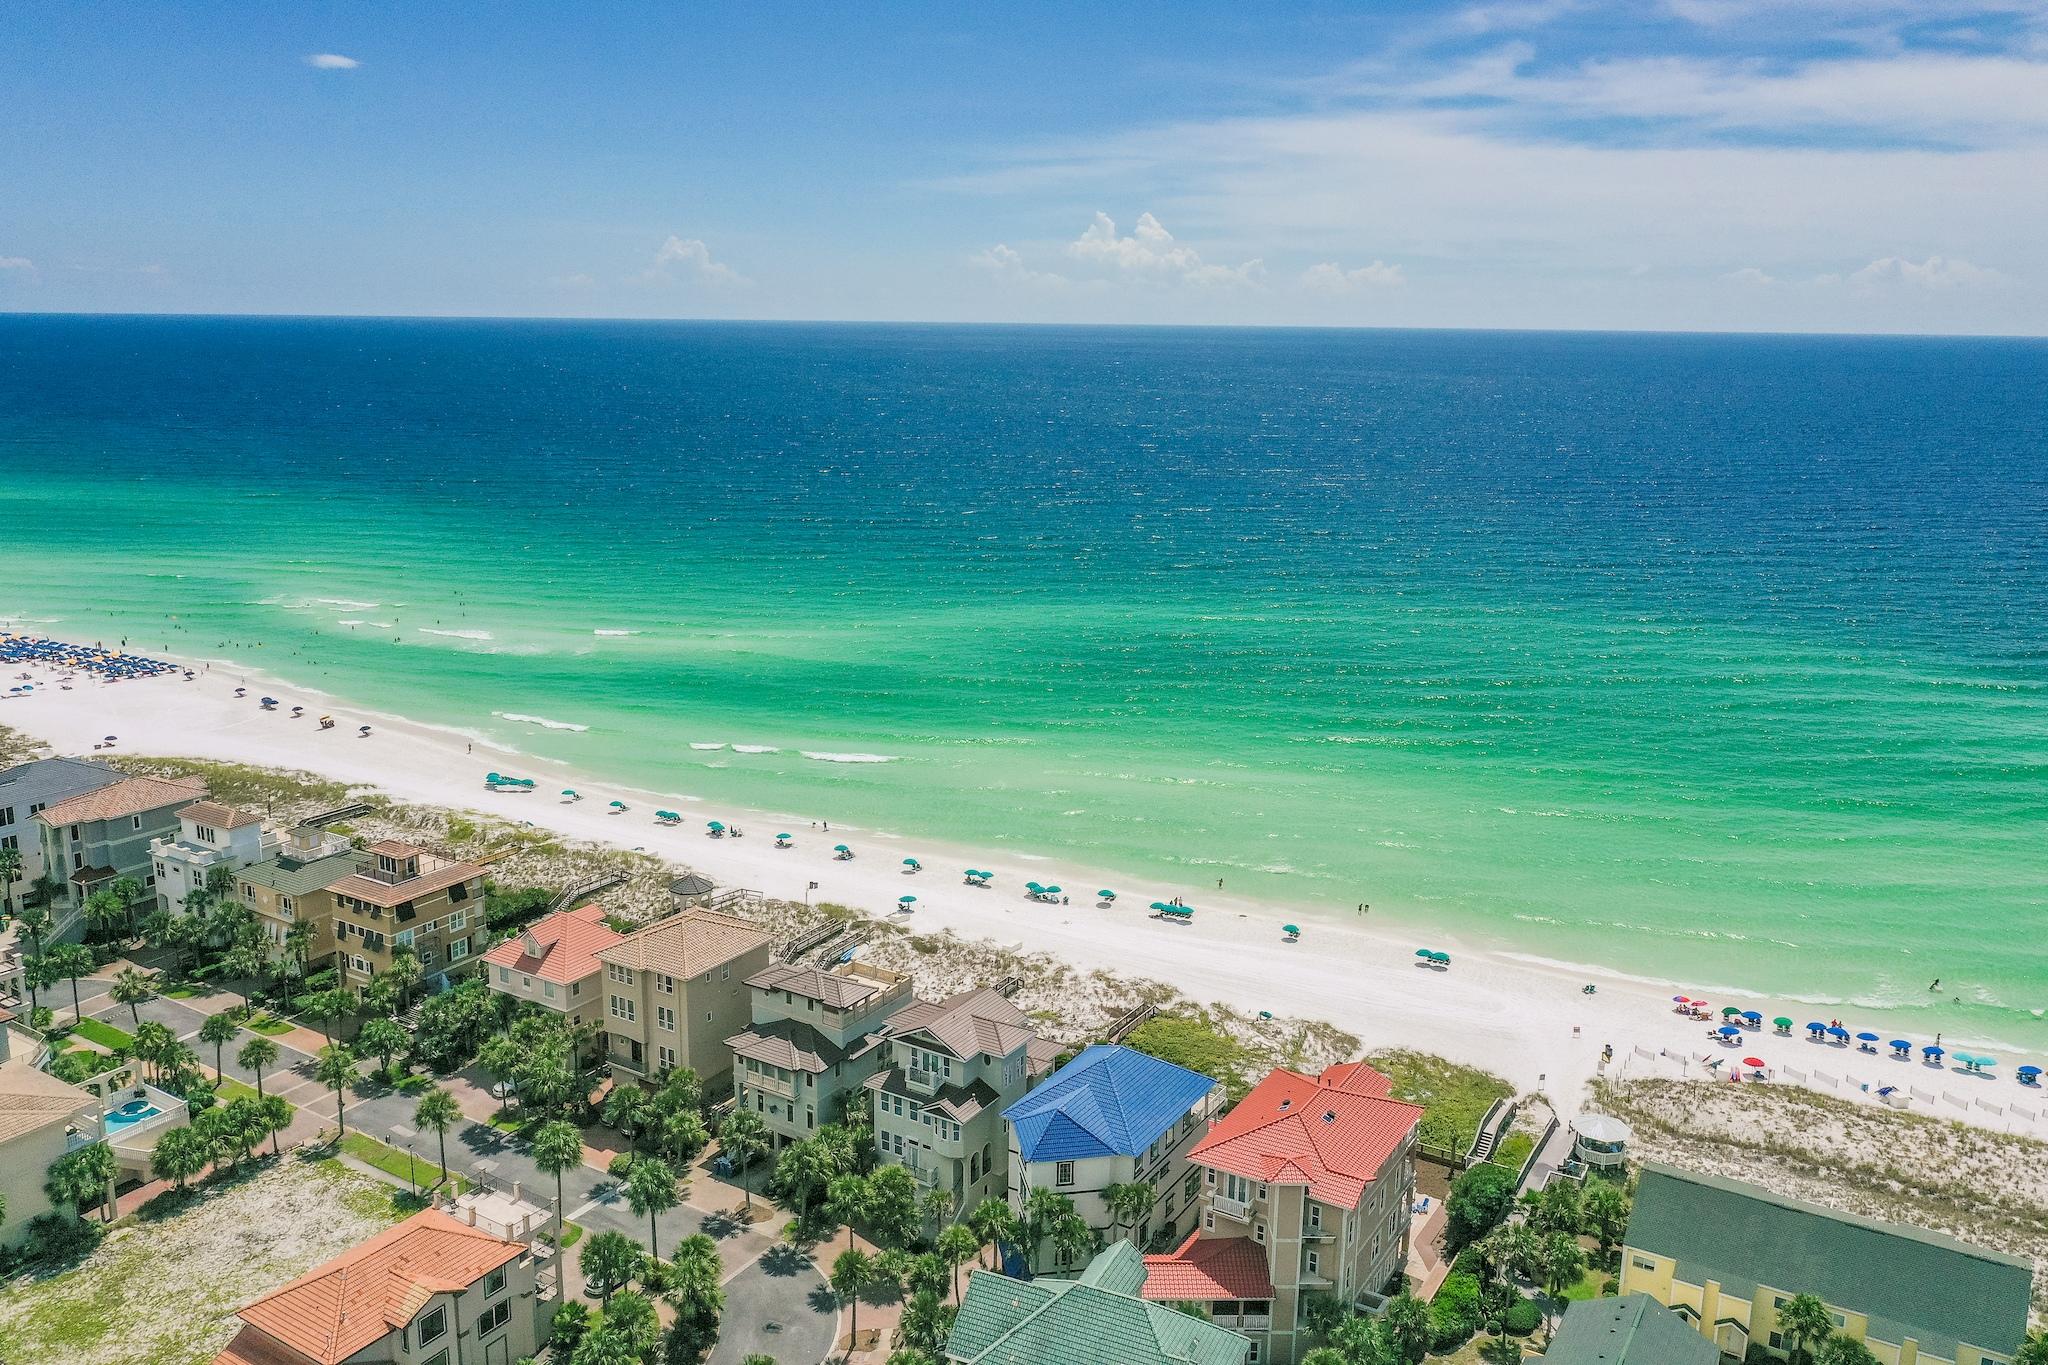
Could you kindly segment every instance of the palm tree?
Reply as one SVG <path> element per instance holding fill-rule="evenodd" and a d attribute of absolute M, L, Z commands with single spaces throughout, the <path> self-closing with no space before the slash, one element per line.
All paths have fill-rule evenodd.
<path fill-rule="evenodd" d="M 751 1190 L 746 1181 L 747 1170 L 766 1150 L 768 1142 L 767 1129 L 761 1117 L 752 1110 L 739 1108 L 726 1117 L 720 1127 L 719 1138 L 721 1152 L 735 1166 L 743 1191 L 745 1210 L 751 1214 Z"/>
<path fill-rule="evenodd" d="M 603 1118 L 605 1123 L 617 1129 L 630 1141 L 635 1140 L 636 1132 L 648 1115 L 650 1107 L 648 1096 L 640 1086 L 629 1082 L 614 1087 L 608 1095 L 603 1106 Z"/>
<path fill-rule="evenodd" d="M 854 1226 L 865 1214 L 871 1203 L 869 1181 L 860 1175 L 849 1173 L 832 1178 L 827 1187 L 826 1206 L 832 1217 L 844 1225 L 847 1233 L 849 1250 L 854 1246 Z"/>
<path fill-rule="evenodd" d="M 0 912 L 12 907 L 12 887 L 20 877 L 23 867 L 23 857 L 17 848 L 0 848 Z"/>
<path fill-rule="evenodd" d="M 1432 1334 L 1428 1306 L 1405 1288 L 1383 1308 L 1381 1320 L 1383 1331 L 1398 1360 L 1405 1362 L 1419 1361 L 1430 1342 Z"/>
<path fill-rule="evenodd" d="M 284 946 L 298 966 L 298 977 L 306 976 L 309 964 L 309 953 L 317 934 L 316 925 L 310 920 L 297 920 L 287 928 L 284 935 Z"/>
<path fill-rule="evenodd" d="M 999 1197 L 989 1197 L 979 1204 L 968 1214 L 967 1225 L 976 1236 L 979 1248 L 998 1244 L 1006 1238 L 1014 1239 L 1017 1234 L 1017 1222 L 1006 1201 Z"/>
<path fill-rule="evenodd" d="M 1103 1192 L 1104 1203 L 1112 1219 L 1112 1240 L 1119 1240 L 1122 1223 L 1128 1222 L 1135 1236 L 1139 1224 L 1152 1209 L 1156 1198 L 1156 1188 L 1149 1182 L 1138 1181 L 1126 1183 L 1111 1183 Z"/>
<path fill-rule="evenodd" d="M 198 1032 L 199 1039 L 216 1047 L 216 1075 L 224 1075 L 224 1048 L 226 1043 L 235 1039 L 239 1033 L 239 1023 L 226 1011 L 208 1016 L 203 1022 Z"/>
<path fill-rule="evenodd" d="M 238 1051 L 238 1063 L 254 1074 L 259 1098 L 264 1095 L 264 1070 L 276 1063 L 280 1055 L 279 1045 L 267 1037 L 256 1035 Z"/>
<path fill-rule="evenodd" d="M 2048 1365 L 2048 1334 L 2038 1334 L 2029 1337 L 2021 1346 L 2013 1365 Z"/>
<path fill-rule="evenodd" d="M 1034 1268 L 1041 1243 L 1049 1237 L 1054 1226 L 1063 1218 L 1075 1210 L 1071 1199 L 1048 1188 L 1040 1187 L 1032 1189 L 1026 1199 L 1022 1222 L 1022 1234 L 1026 1249 L 1026 1256 Z"/>
<path fill-rule="evenodd" d="M 178 1044 L 176 1037 L 167 1026 L 155 1020 L 138 1024 L 129 1050 L 132 1056 L 151 1064 L 153 1077 L 162 1074 L 165 1060 Z"/>
<path fill-rule="evenodd" d="M 273 1142 L 273 1155 L 281 1155 L 280 1133 L 291 1124 L 293 1116 L 292 1106 L 280 1096 L 260 1096 L 256 1102 Z"/>
<path fill-rule="evenodd" d="M 660 1327 L 656 1309 L 644 1294 L 630 1291 L 620 1295 L 606 1311 L 597 1333 L 616 1341 L 623 1349 L 627 1358 L 636 1361 L 645 1361 L 659 1343 Z"/>
<path fill-rule="evenodd" d="M 308 1008 L 321 1023 L 322 1031 L 330 1045 L 334 1042 L 333 1025 L 336 1020 L 352 1012 L 356 1003 L 354 998 L 346 989 L 336 988 L 317 993 L 308 1002 Z"/>
<path fill-rule="evenodd" d="M 404 1029 L 390 1018 L 374 1017 L 364 1022 L 354 1042 L 358 1049 L 377 1056 L 379 1064 L 379 1073 L 389 1079 L 392 1057 L 407 1046 L 408 1039 Z"/>
<path fill-rule="evenodd" d="M 676 1176 L 666 1163 L 655 1157 L 640 1157 L 634 1161 L 627 1180 L 625 1191 L 629 1206 L 635 1214 L 648 1216 L 650 1231 L 650 1251 L 658 1260 L 658 1215 L 676 1206 L 679 1201 Z"/>
<path fill-rule="evenodd" d="M 39 1007 L 38 993 L 63 979 L 57 963 L 48 955 L 29 956 L 24 962 L 24 981 L 31 995 L 32 1012 Z"/>
<path fill-rule="evenodd" d="M 1879 1359 L 1863 1341 L 1843 1333 L 1836 1333 L 1823 1342 L 1816 1356 L 1817 1365 L 1880 1365 Z"/>
<path fill-rule="evenodd" d="M 134 877 L 123 876 L 117 878 L 110 884 L 109 891 L 117 900 L 121 906 L 124 926 L 133 924 L 133 908 L 144 895 L 144 885 Z"/>
<path fill-rule="evenodd" d="M 51 1164 L 47 1171 L 44 1189 L 51 1203 L 81 1210 L 97 1201 L 101 1205 L 103 1221 L 112 1221 L 112 1185 L 116 1172 L 116 1160 L 112 1151 L 105 1143 L 93 1142 L 75 1149 Z"/>
<path fill-rule="evenodd" d="M 69 978 L 74 1001 L 74 1020 L 83 1018 L 79 997 L 78 982 L 81 977 L 90 975 L 95 966 L 92 952 L 81 944 L 58 944 L 45 955 L 61 978 Z"/>
<path fill-rule="evenodd" d="M 51 926 L 52 916 L 46 904 L 28 904 L 24 897 L 24 904 L 15 912 L 17 921 L 24 932 L 29 934 L 33 951 L 40 953 L 43 945 L 43 936 Z"/>
<path fill-rule="evenodd" d="M 1550 1331 L 1549 1324 L 1562 1302 L 1564 1293 L 1579 1281 L 1586 1269 L 1586 1257 L 1575 1236 L 1566 1231 L 1553 1231 L 1543 1239 L 1541 1265 L 1543 1286 L 1548 1296 L 1545 1306 L 1546 1332 Z"/>
<path fill-rule="evenodd" d="M 960 1301 L 960 1285 L 959 1268 L 967 1260 L 976 1256 L 980 1250 L 981 1242 L 977 1235 L 967 1224 L 953 1223 L 942 1229 L 936 1240 L 936 1250 L 946 1264 L 951 1276 L 954 1302 Z"/>
<path fill-rule="evenodd" d="M 132 1027 L 140 1027 L 139 1004 L 154 998 L 158 981 L 151 975 L 131 966 L 124 966 L 117 974 L 109 989 L 109 998 L 116 1003 L 130 1007 Z"/>
<path fill-rule="evenodd" d="M 1078 1212 L 1069 1212 L 1057 1218 L 1050 1229 L 1050 1237 L 1056 1253 L 1064 1266 L 1072 1267 L 1083 1263 L 1095 1249 L 1096 1232 Z"/>
<path fill-rule="evenodd" d="M 125 925 L 128 913 L 127 906 L 108 888 L 90 894 L 83 907 L 84 917 L 91 928 L 101 933 L 104 938 L 111 939 L 115 936 L 110 932 L 116 925 Z"/>
<path fill-rule="evenodd" d="M 673 1330 L 683 1338 L 672 1344 L 686 1360 L 697 1361 L 716 1343 L 719 1315 L 726 1303 L 721 1283 L 723 1271 L 716 1244 L 709 1236 L 699 1233 L 686 1238 L 677 1249 L 670 1268 L 667 1298 L 676 1313 Z"/>
<path fill-rule="evenodd" d="M 348 1046 L 329 1043 L 320 1050 L 316 1064 L 315 1075 L 322 1084 L 333 1090 L 336 1097 L 338 1136 L 346 1136 L 344 1097 L 344 1090 L 359 1078 L 357 1056 Z"/>
<path fill-rule="evenodd" d="M 1777 1329 L 1786 1343 L 1790 1357 L 1796 1361 L 1810 1359 L 1814 1348 L 1834 1332 L 1834 1315 L 1816 1295 L 1799 1293 L 1777 1311 Z"/>
<path fill-rule="evenodd" d="M 445 1132 L 462 1114 L 452 1094 L 438 1087 L 432 1087 L 422 1094 L 416 1104 L 413 1116 L 415 1124 L 420 1128 L 433 1130 L 437 1136 L 442 1179 L 444 1185 L 449 1179 L 446 1157 Z"/>
<path fill-rule="evenodd" d="M 190 1127 L 177 1127 L 166 1131 L 158 1140 L 150 1159 L 150 1173 L 158 1179 L 170 1181 L 176 1191 L 183 1192 L 189 1179 L 203 1171 L 208 1163 L 207 1143 L 199 1132 Z"/>
<path fill-rule="evenodd" d="M 579 1257 L 579 1265 L 587 1284 L 599 1293 L 602 1305 L 608 1309 L 613 1294 L 632 1279 L 640 1271 L 644 1258 L 637 1245 L 622 1233 L 607 1231 L 593 1234 L 585 1243 Z"/>
<path fill-rule="evenodd" d="M 543 1124 L 534 1132 L 528 1153 L 540 1170 L 554 1176 L 557 1182 L 557 1199 L 555 1203 L 555 1245 L 560 1247 L 564 1230 L 563 1225 L 564 1195 L 563 1179 L 567 1170 L 580 1166 L 582 1159 L 581 1135 L 575 1126 L 564 1120 L 553 1120 Z"/>
<path fill-rule="evenodd" d="M 849 1309 L 848 1359 L 858 1347 L 857 1321 L 859 1294 L 873 1281 L 875 1270 L 873 1259 L 855 1247 L 840 1252 L 834 1261 L 829 1279 L 830 1285 L 835 1294 Z"/>

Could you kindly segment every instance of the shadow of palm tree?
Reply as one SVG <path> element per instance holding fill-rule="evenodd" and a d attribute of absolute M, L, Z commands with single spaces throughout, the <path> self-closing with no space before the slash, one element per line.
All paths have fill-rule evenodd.
<path fill-rule="evenodd" d="M 806 1301 L 811 1310 L 819 1314 L 836 1313 L 838 1308 L 838 1300 L 827 1285 L 819 1284 L 806 1296 Z"/>
<path fill-rule="evenodd" d="M 766 1275 L 775 1278 L 788 1278 L 797 1276 L 812 1268 L 812 1259 L 796 1248 L 785 1245 L 778 1245 L 764 1254 L 757 1263 Z"/>

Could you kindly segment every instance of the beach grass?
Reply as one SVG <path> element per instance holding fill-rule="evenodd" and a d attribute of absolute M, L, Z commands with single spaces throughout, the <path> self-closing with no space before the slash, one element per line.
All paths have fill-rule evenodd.
<path fill-rule="evenodd" d="M 1513 1095 L 1511 1083 L 1478 1068 L 1458 1064 L 1437 1056 L 1400 1049 L 1371 1053 L 1367 1060 L 1393 1082 L 1392 1094 L 1397 1098 L 1424 1106 L 1421 1134 L 1424 1141 L 1462 1151 L 1472 1140 L 1487 1112 L 1495 1102 Z"/>
<path fill-rule="evenodd" d="M 1185 1014 L 1161 1014 L 1143 1023 L 1124 1040 L 1129 1047 L 1223 1082 L 1230 1099 L 1238 1099 L 1251 1088 L 1242 1073 L 1247 1050 L 1241 1043 L 1221 1029 L 1205 1011 Z"/>
<path fill-rule="evenodd" d="M 119 768 L 132 774 L 163 777 L 200 777 L 206 781 L 213 798 L 230 805 L 255 809 L 333 807 L 357 798 L 377 805 L 382 798 L 367 795 L 352 797 L 348 785 L 309 772 L 207 760 L 149 756 L 123 757 L 112 760 Z"/>

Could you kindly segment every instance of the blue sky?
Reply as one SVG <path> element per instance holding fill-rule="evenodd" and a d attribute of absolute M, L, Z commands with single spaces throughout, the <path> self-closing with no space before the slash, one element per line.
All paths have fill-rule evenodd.
<path fill-rule="evenodd" d="M 0 12 L 0 309 L 2006 332 L 2048 333 L 2048 1 L 1558 0 L 1245 6 L 1189 3 L 1049 6 L 686 4 L 39 5 Z"/>

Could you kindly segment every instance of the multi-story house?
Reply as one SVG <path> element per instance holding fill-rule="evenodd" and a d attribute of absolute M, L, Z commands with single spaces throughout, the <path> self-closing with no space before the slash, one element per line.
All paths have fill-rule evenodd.
<path fill-rule="evenodd" d="M 261 816 L 208 800 L 194 803 L 177 811 L 178 829 L 175 836 L 152 840 L 149 850 L 153 868 L 157 909 L 180 912 L 190 891 L 204 888 L 214 869 L 236 870 L 274 856 L 280 844 L 276 835 L 265 829 Z"/>
<path fill-rule="evenodd" d="M 752 1021 L 746 1029 L 725 1040 L 731 1049 L 736 1101 L 762 1116 L 776 1149 L 814 1134 L 819 1124 L 839 1121 L 845 1103 L 868 1103 L 862 1085 L 882 1063 L 880 1027 L 912 1000 L 909 977 L 853 961 L 827 968 L 774 963 L 747 978 Z"/>
<path fill-rule="evenodd" d="M 1225 1101 L 1221 1084 L 1211 1078 L 1127 1047 L 1091 1045 L 1003 1113 L 1008 1126 L 1008 1185 L 1011 1208 L 1021 1214 L 1033 1189 L 1049 1189 L 1067 1197 L 1104 1242 L 1125 1238 L 1142 1250 L 1156 1237 L 1172 1244 L 1197 1215 L 1200 1179 L 1190 1183 L 1189 1151 L 1204 1135 Z M 1149 1186 L 1153 1195 L 1146 1211 L 1135 1216 L 1112 1214 L 1104 1192 L 1118 1186 Z"/>
<path fill-rule="evenodd" d="M 308 923 L 313 928 L 307 951 L 309 964 L 320 962 L 335 952 L 333 888 L 342 880 L 372 866 L 368 855 L 354 850 L 346 838 L 311 825 L 300 825 L 289 831 L 273 856 L 238 869 L 236 889 L 242 902 L 256 914 L 270 944 L 273 959 L 284 950 L 288 934 L 295 924 Z"/>
<path fill-rule="evenodd" d="M 16 1245 L 27 1235 L 30 1221 L 53 1208 L 43 1184 L 50 1166 L 78 1144 L 80 1134 L 93 1132 L 99 1103 L 93 1095 L 39 1069 L 28 1055 L 12 1056 L 11 1028 L 0 1020 L 0 1198 L 5 1200 L 6 1222 L 0 1222 L 0 1248 Z"/>
<path fill-rule="evenodd" d="M 60 940 L 83 930 L 83 906 L 95 893 L 126 877 L 144 888 L 146 903 L 153 904 L 155 875 L 150 848 L 160 838 L 174 837 L 178 829 L 177 812 L 207 794 L 203 780 L 131 777 L 45 807 L 35 815 L 46 875 L 62 879 L 61 888 L 50 905 L 53 921 L 51 936 Z"/>
<path fill-rule="evenodd" d="M 607 925 L 603 906 L 593 904 L 548 914 L 483 954 L 489 989 L 558 1015 L 573 1030 L 588 1027 L 598 1055 L 604 1052 L 602 1036 L 606 1019 L 602 975 L 605 967 L 596 954 L 623 941 L 623 936 Z"/>
<path fill-rule="evenodd" d="M 1103 1250 L 1075 1279 L 1021 1281 L 979 1268 L 972 1271 L 944 1350 L 947 1365 L 1104 1365 L 1244 1365 L 1252 1348 L 1244 1336 L 1146 1299 L 1146 1268 L 1135 1248 L 1121 1242 Z"/>
<path fill-rule="evenodd" d="M 1691 1329 L 1681 1318 L 1643 1293 L 1571 1302 L 1541 1358 L 1545 1365 L 1720 1365 L 1721 1354 L 1711 1341 Z"/>
<path fill-rule="evenodd" d="M 882 1028 L 883 1066 L 864 1083 L 873 1095 L 874 1137 L 881 1160 L 907 1167 L 922 1187 L 950 1192 L 955 1217 L 962 1216 L 985 1198 L 1007 1196 L 1007 1142 L 1002 1115 L 1005 1106 L 1023 1097 L 1034 1080 L 1050 1070 L 1057 1048 L 1036 1036 L 1026 1016 L 1009 999 L 986 987 L 963 991 L 938 1002 L 916 1001 L 894 1013 Z"/>
<path fill-rule="evenodd" d="M 1740 1181 L 1700 1175 L 1653 1163 L 1642 1170 L 1622 1251 L 1620 1294 L 1643 1293 L 1671 1310 L 1725 1355 L 1741 1358 L 1758 1349 L 1771 1358 L 1785 1358 L 1790 1344 L 1779 1330 L 1778 1315 L 1797 1294 L 1813 1294 L 1829 1309 L 1835 1330 L 1860 1341 L 1885 1365 L 1989 1365 L 2014 1360 L 2027 1334 L 2032 1263 L 1912 1227 L 1878 1222 L 1807 1204 Z"/>
<path fill-rule="evenodd" d="M 534 1356 L 547 1338 L 546 1313 L 552 1306 L 532 1245 L 485 1230 L 439 1209 L 424 1210 L 240 1309 L 242 1328 L 212 1365 L 339 1365 L 345 1362 L 390 1362 L 394 1365 L 505 1365 Z"/>
<path fill-rule="evenodd" d="M 695 907 L 635 931 L 596 954 L 604 965 L 605 1025 L 609 1059 L 616 1070 L 650 1081 L 679 1066 L 691 1067 L 709 1092 L 720 1088 L 731 1075 L 732 1053 L 725 1041 L 750 1023 L 748 978 L 769 965 L 771 937 L 743 919 Z"/>
<path fill-rule="evenodd" d="M 394 948 L 411 947 L 427 979 L 472 968 L 472 951 L 485 934 L 482 866 L 448 859 L 404 841 L 389 838 L 367 847 L 368 865 L 333 883 L 335 947 L 345 986 L 359 990 L 389 965 Z"/>
<path fill-rule="evenodd" d="M 1146 1298 L 1205 1303 L 1214 1322 L 1242 1332 L 1253 1342 L 1252 1361 L 1293 1365 L 1308 1347 L 1302 1300 L 1310 1293 L 1326 1293 L 1346 1305 L 1378 1296 L 1405 1267 L 1414 1187 L 1413 1151 L 1421 1107 L 1390 1098 L 1391 1081 L 1363 1062 L 1335 1065 L 1316 1076 L 1276 1069 L 1212 1127 L 1188 1154 L 1200 1174 L 1201 1222 L 1172 1254 L 1147 1257 Z"/>
<path fill-rule="evenodd" d="M 103 763 L 71 758 L 54 757 L 33 760 L 0 770 L 0 849 L 20 853 L 23 867 L 12 883 L 0 886 L 0 914 L 14 909 L 45 872 L 43 840 L 33 821 L 46 807 L 125 781 L 125 774 Z"/>

